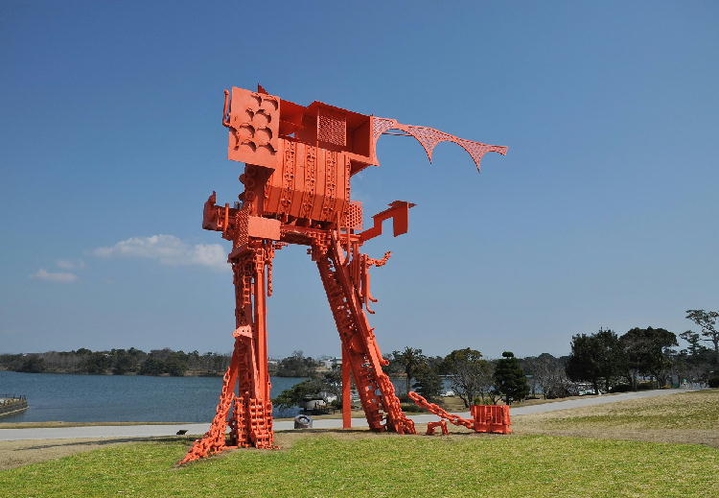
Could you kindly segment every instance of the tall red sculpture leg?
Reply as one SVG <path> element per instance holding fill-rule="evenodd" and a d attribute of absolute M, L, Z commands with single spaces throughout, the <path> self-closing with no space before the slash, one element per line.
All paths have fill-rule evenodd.
<path fill-rule="evenodd" d="M 180 463 L 184 464 L 220 451 L 228 447 L 240 447 L 273 448 L 272 407 L 270 395 L 271 387 L 268 367 L 265 300 L 267 289 L 267 270 L 271 265 L 274 249 L 267 243 L 258 243 L 238 255 L 230 254 L 236 292 L 236 329 L 233 334 L 235 341 L 233 353 L 229 367 L 223 378 L 223 385 L 215 416 L 207 433 L 196 442 Z"/>
<path fill-rule="evenodd" d="M 266 298 L 268 291 L 268 272 L 271 267 L 274 250 L 269 242 L 253 242 L 250 249 L 236 257 L 230 255 L 235 277 L 243 279 L 243 284 L 234 286 L 244 291 L 237 297 L 236 335 L 244 335 L 246 339 L 239 342 L 245 345 L 245 363 L 238 385 L 239 391 L 238 405 L 242 407 L 242 417 L 237 417 L 236 427 L 232 427 L 231 438 L 236 438 L 238 447 L 252 446 L 258 448 L 273 448 L 271 386 L 268 365 L 266 314 Z M 251 292 L 244 292 L 248 287 Z"/>
<path fill-rule="evenodd" d="M 342 345 L 342 364 L 341 368 L 342 382 L 342 410 L 343 428 L 348 429 L 352 427 L 351 413 L 352 409 L 351 386 L 351 374 L 350 359 L 345 347 Z"/>
<path fill-rule="evenodd" d="M 353 277 L 353 260 L 340 254 L 338 237 L 333 237 L 327 245 L 314 244 L 312 248 L 312 253 L 318 267 L 344 351 L 349 362 L 352 374 L 370 430 L 415 434 L 414 422 L 406 417 L 403 413 L 392 383 L 382 369 L 388 362 L 382 357 L 373 332 L 369 325 L 362 303 L 362 295 L 356 291 L 362 287 L 356 277 L 361 277 L 361 273 Z M 355 247 L 348 252 L 359 257 L 359 243 L 355 241 Z"/>

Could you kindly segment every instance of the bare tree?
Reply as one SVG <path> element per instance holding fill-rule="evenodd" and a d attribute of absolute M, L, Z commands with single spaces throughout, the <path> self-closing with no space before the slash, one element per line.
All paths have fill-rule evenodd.
<path fill-rule="evenodd" d="M 498 399 L 492 393 L 494 367 L 492 363 L 482 358 L 482 353 L 476 350 L 466 348 L 459 350 L 455 350 L 445 357 L 444 369 L 451 379 L 453 389 L 467 407 L 474 403 L 475 398 L 485 399 L 489 398 L 493 404 Z"/>
<path fill-rule="evenodd" d="M 557 358 L 548 353 L 543 353 L 537 357 L 531 357 L 524 360 L 528 371 L 532 376 L 533 383 L 540 388 L 545 399 L 549 399 L 568 396 L 568 388 L 571 382 L 566 374 L 566 364 L 561 358 Z"/>

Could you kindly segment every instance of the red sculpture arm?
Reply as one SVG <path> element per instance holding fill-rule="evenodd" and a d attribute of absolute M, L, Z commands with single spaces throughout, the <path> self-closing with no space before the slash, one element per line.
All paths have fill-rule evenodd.
<path fill-rule="evenodd" d="M 392 129 L 401 130 L 405 134 L 413 137 L 421 144 L 425 151 L 431 164 L 432 156 L 434 149 L 439 143 L 447 141 L 455 143 L 467 151 L 472 158 L 478 170 L 480 170 L 480 163 L 483 156 L 489 152 L 495 152 L 505 156 L 509 148 L 505 146 L 490 145 L 479 142 L 463 139 L 432 128 L 421 126 L 400 124 L 397 120 L 389 118 L 373 117 L 373 140 L 375 144 L 381 135 Z"/>
<path fill-rule="evenodd" d="M 359 234 L 361 238 L 361 242 L 364 242 L 382 234 L 382 224 L 384 220 L 393 219 L 393 235 L 396 237 L 408 232 L 408 210 L 416 205 L 405 201 L 396 200 L 389 204 L 389 208 L 373 216 L 373 226 Z"/>

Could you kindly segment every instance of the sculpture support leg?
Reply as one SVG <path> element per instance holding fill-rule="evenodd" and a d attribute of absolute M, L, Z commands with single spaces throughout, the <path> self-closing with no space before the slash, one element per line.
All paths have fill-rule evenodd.
<path fill-rule="evenodd" d="M 237 417 L 236 430 L 238 445 L 260 448 L 272 448 L 273 444 L 271 390 L 267 349 L 266 310 L 266 267 L 271 264 L 274 251 L 269 244 L 258 242 L 249 250 L 241 255 L 233 266 L 245 284 L 239 286 L 237 294 L 237 307 L 244 310 L 237 318 L 237 333 L 246 334 L 245 346 L 246 374 L 241 376 L 239 386 L 239 402 L 241 406 L 242 417 Z M 251 293 L 244 292 L 244 285 L 250 287 Z"/>
<path fill-rule="evenodd" d="M 352 407 L 351 392 L 351 372 L 350 359 L 344 346 L 342 348 L 342 365 L 341 369 L 342 377 L 342 412 L 343 428 L 348 429 L 352 427 L 351 416 Z"/>
<path fill-rule="evenodd" d="M 312 253 L 318 267 L 342 344 L 365 414 L 370 429 L 376 431 L 391 431 L 401 433 L 415 433 L 414 423 L 404 415 L 389 377 L 381 370 L 384 361 L 377 345 L 373 331 L 370 327 L 358 293 L 359 285 L 352 280 L 349 265 L 345 265 L 346 259 L 339 254 L 338 244 L 333 241 L 326 245 L 317 244 L 313 246 Z M 343 411 L 343 423 L 345 415 Z"/>
<path fill-rule="evenodd" d="M 268 244 L 259 244 L 231 258 L 236 296 L 236 329 L 233 334 L 235 341 L 233 353 L 229 367 L 223 378 L 223 385 L 215 416 L 207 433 L 195 443 L 180 463 L 184 464 L 234 446 L 264 448 L 273 448 L 271 389 L 268 366 L 266 316 L 266 267 L 271 264 L 274 250 Z M 226 439 L 226 432 L 229 427 L 229 445 Z"/>

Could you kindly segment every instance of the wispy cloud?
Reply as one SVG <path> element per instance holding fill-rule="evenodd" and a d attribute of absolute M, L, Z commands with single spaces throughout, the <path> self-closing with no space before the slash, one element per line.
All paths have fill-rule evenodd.
<path fill-rule="evenodd" d="M 207 267 L 217 270 L 227 270 L 226 251 L 220 244 L 199 244 L 191 245 L 184 242 L 176 236 L 163 234 L 146 237 L 134 237 L 118 242 L 112 246 L 96 248 L 91 254 L 100 257 L 109 258 L 120 257 L 153 259 L 165 265 L 177 266 L 182 265 L 194 265 Z"/>
<path fill-rule="evenodd" d="M 80 269 L 85 268 L 85 263 L 81 260 L 72 260 L 64 259 L 62 260 L 57 260 L 56 265 L 60 268 L 65 270 L 69 270 Z"/>
<path fill-rule="evenodd" d="M 76 274 L 68 272 L 49 272 L 46 270 L 41 268 L 36 272 L 29 277 L 40 280 L 47 281 L 62 283 L 71 283 L 77 280 L 79 278 Z"/>

